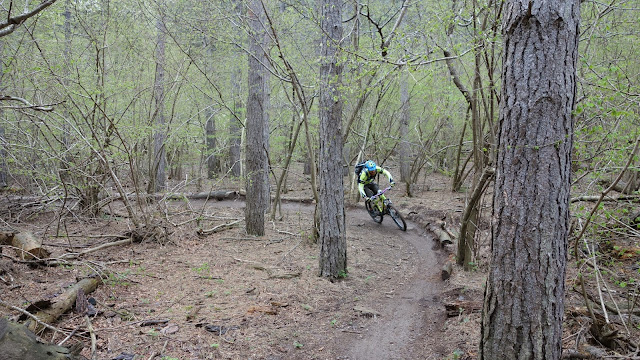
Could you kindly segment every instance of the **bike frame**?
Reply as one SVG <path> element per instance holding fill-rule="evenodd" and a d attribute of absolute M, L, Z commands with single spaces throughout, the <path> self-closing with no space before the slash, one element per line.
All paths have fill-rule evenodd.
<path fill-rule="evenodd" d="M 375 205 L 379 207 L 379 210 L 380 208 L 381 212 L 384 212 L 385 208 L 385 204 L 383 203 L 382 202 L 382 206 L 378 206 L 379 205 L 380 201 L 379 203 L 378 199 L 393 187 L 389 186 L 382 190 L 379 190 L 377 194 L 371 196 L 370 199 Z"/>

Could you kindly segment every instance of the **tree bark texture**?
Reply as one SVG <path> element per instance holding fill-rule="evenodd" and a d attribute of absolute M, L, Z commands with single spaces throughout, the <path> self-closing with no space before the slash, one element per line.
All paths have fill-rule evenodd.
<path fill-rule="evenodd" d="M 249 39 L 249 58 L 247 115 L 246 126 L 247 137 L 246 146 L 246 162 L 247 166 L 246 183 L 246 205 L 245 209 L 246 229 L 248 234 L 260 236 L 264 235 L 264 217 L 267 206 L 267 199 L 269 194 L 265 191 L 267 187 L 264 182 L 268 180 L 267 173 L 267 159 L 265 137 L 266 114 L 265 91 L 265 73 L 266 55 L 262 47 L 265 18 L 260 0 L 252 0 L 248 10 L 248 19 L 251 32 Z"/>
<path fill-rule="evenodd" d="M 343 101 L 339 89 L 342 78 L 342 66 L 338 61 L 338 54 L 339 42 L 342 37 L 342 21 L 341 0 L 322 0 L 322 30 L 323 34 L 320 76 L 321 81 L 319 107 L 320 128 L 319 133 L 320 142 L 319 165 L 319 234 L 318 242 L 320 247 L 319 270 L 319 275 L 325 277 L 336 278 L 346 274 L 347 268 L 343 176 L 343 166 L 342 153 L 343 149 L 342 134 L 342 119 Z"/>
<path fill-rule="evenodd" d="M 572 119 L 576 90 L 576 66 L 578 46 L 579 0 L 533 1 L 507 0 L 504 6 L 503 38 L 504 44 L 499 142 L 493 204 L 492 233 L 492 259 L 485 294 L 481 334 L 480 359 L 560 359 L 562 351 L 562 330 L 569 217 L 570 171 L 573 126 Z"/>

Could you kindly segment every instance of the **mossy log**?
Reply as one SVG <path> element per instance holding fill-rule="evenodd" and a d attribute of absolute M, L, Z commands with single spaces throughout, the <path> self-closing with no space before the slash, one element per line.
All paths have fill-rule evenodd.
<path fill-rule="evenodd" d="M 32 360 L 86 360 L 86 358 L 78 354 L 83 347 L 71 349 L 59 346 L 46 344 L 39 342 L 34 334 L 21 324 L 11 322 L 4 318 L 0 318 L 0 358 L 3 360 L 23 360 L 27 359 Z"/>

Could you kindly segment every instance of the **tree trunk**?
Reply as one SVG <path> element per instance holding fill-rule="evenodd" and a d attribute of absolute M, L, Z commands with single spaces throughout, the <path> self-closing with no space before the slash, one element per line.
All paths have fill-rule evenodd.
<path fill-rule="evenodd" d="M 164 20 L 164 4 L 161 0 L 159 3 L 159 14 L 156 26 L 158 31 L 157 35 L 155 59 L 156 63 L 156 68 L 154 88 L 155 114 L 155 120 L 156 126 L 154 134 L 154 156 L 152 178 L 153 187 L 150 189 L 154 192 L 162 192 L 166 187 L 166 155 L 165 142 L 166 136 L 165 129 L 164 106 L 165 95 L 164 90 L 166 31 Z"/>
<path fill-rule="evenodd" d="M 484 126 L 482 118 L 480 114 L 482 84 L 480 72 L 481 56 L 481 42 L 480 35 L 475 27 L 476 21 L 474 21 L 474 30 L 476 46 L 474 51 L 475 55 L 473 88 L 471 94 L 471 104 L 470 102 L 473 146 L 473 178 L 472 187 L 475 189 L 481 187 L 480 182 L 484 167 L 487 162 L 486 153 L 486 148 L 484 140 Z M 461 230 L 459 243 L 463 246 L 458 250 L 457 264 L 463 266 L 465 271 L 471 270 L 474 259 L 475 237 L 480 219 L 480 201 L 470 201 L 466 206 L 471 207 L 467 221 L 463 226 L 466 226 L 466 231 Z M 476 6 L 476 1 L 474 0 L 474 9 Z"/>
<path fill-rule="evenodd" d="M 242 71 L 240 67 L 237 63 L 231 73 L 231 83 L 233 98 L 233 107 L 229 125 L 229 159 L 231 170 L 231 174 L 236 177 L 242 177 L 242 167 L 241 151 L 242 147 L 242 129 L 244 125 L 243 121 L 244 117 L 244 107 L 242 101 Z M 234 13 L 239 18 L 243 17 L 243 0 L 235 0 L 235 6 Z M 232 55 L 241 59 L 243 52 L 234 48 Z M 236 36 L 244 32 L 240 29 L 236 29 Z"/>
<path fill-rule="evenodd" d="M 493 203 L 492 244 L 492 259 L 486 287 L 481 332 L 480 359 L 560 359 L 562 351 L 562 329 L 569 218 L 570 171 L 573 127 L 572 111 L 575 103 L 579 16 L 579 0 L 531 1 L 507 0 L 504 5 L 505 13 L 503 28 L 504 47 L 499 141 Z"/>
<path fill-rule="evenodd" d="M 205 112 L 207 118 L 205 127 L 206 133 L 206 137 L 207 171 L 207 179 L 213 179 L 219 171 L 220 165 L 219 160 L 216 154 L 216 126 L 214 114 L 211 107 L 212 105 L 212 99 L 208 98 L 208 104 L 207 108 Z"/>
<path fill-rule="evenodd" d="M 331 278 L 336 278 L 346 275 L 347 269 L 346 234 L 345 223 L 342 152 L 343 148 L 342 135 L 342 113 L 343 103 L 340 91 L 342 72 L 342 65 L 338 63 L 338 49 L 339 43 L 342 38 L 342 2 L 337 0 L 323 0 L 321 4 L 323 37 L 320 76 L 320 93 L 319 116 L 320 120 L 319 189 L 319 244 L 320 248 L 319 267 L 319 276 Z"/>
<path fill-rule="evenodd" d="M 408 137 L 409 133 L 410 112 L 410 108 L 408 88 L 408 68 L 404 67 L 403 75 L 400 80 L 401 114 L 400 128 L 399 131 L 400 143 L 398 148 L 400 160 L 400 181 L 407 183 L 407 189 L 409 189 L 411 182 L 411 162 L 410 145 Z"/>
<path fill-rule="evenodd" d="M 241 70 L 238 68 L 232 72 L 231 79 L 234 99 L 233 106 L 233 113 L 230 118 L 229 129 L 230 146 L 229 147 L 229 158 L 231 169 L 231 174 L 236 177 L 242 176 L 241 147 L 242 132 L 241 130 L 243 115 L 243 106 L 241 100 Z"/>
<path fill-rule="evenodd" d="M 65 0 L 64 20 L 65 18 L 63 27 L 64 31 L 64 37 L 65 41 L 63 55 L 64 62 L 62 83 L 65 88 L 69 86 L 69 80 L 72 66 L 71 45 L 71 40 L 72 36 L 71 31 L 71 0 Z M 68 106 L 64 106 L 63 111 L 62 140 L 62 147 L 60 152 L 64 154 L 61 159 L 60 172 L 60 176 L 63 183 L 69 181 L 69 173 L 70 163 L 72 160 L 68 151 L 71 147 L 70 140 L 70 132 L 71 128 L 70 123 L 70 112 Z"/>
<path fill-rule="evenodd" d="M 473 91 L 469 91 L 462 83 L 459 77 L 451 59 L 445 60 L 453 81 L 456 86 L 465 98 L 469 106 L 469 113 L 471 116 L 471 122 L 473 141 L 474 145 L 473 152 L 475 175 L 473 183 L 475 189 L 477 186 L 477 180 L 483 167 L 482 147 L 478 140 L 482 138 L 482 126 L 479 118 L 477 88 L 476 84 L 478 76 L 478 55 L 480 50 L 476 48 L 476 75 L 474 79 L 474 87 Z M 479 211 L 478 202 L 470 201 L 467 206 L 464 212 L 470 214 L 462 222 L 457 252 L 456 263 L 468 270 L 472 262 L 477 220 Z M 465 170 L 460 168 L 458 162 L 456 170 L 456 176 L 454 176 L 454 182 L 461 182 L 458 177 Z M 451 54 L 447 50 L 443 50 L 445 57 L 450 58 Z M 461 137 L 460 144 L 464 140 Z"/>
<path fill-rule="evenodd" d="M 265 86 L 265 70 L 263 65 L 266 61 L 266 56 L 262 47 L 264 35 L 263 25 L 266 21 L 260 0 L 251 0 L 248 11 L 248 19 L 251 32 L 249 39 L 249 52 L 248 93 L 246 129 L 247 134 L 246 153 L 247 174 L 246 183 L 246 205 L 245 209 L 246 229 L 248 234 L 260 236 L 264 235 L 264 219 L 267 206 L 267 186 L 264 182 L 269 179 L 266 175 L 267 167 L 267 154 L 265 150 L 266 144 L 264 140 L 266 120 Z"/>
<path fill-rule="evenodd" d="M 286 190 L 286 181 L 287 175 L 295 147 L 302 124 L 304 122 L 304 118 L 294 124 L 294 128 L 291 135 L 291 141 L 284 162 L 282 171 L 276 183 L 275 199 L 273 201 L 271 213 L 270 220 L 275 220 L 277 209 L 280 204 L 280 193 L 286 191 L 283 191 L 283 186 Z"/>
<path fill-rule="evenodd" d="M 263 64 L 262 69 L 263 73 L 264 98 L 263 113 L 264 111 L 263 140 L 263 148 L 265 160 L 263 188 L 264 200 L 264 208 L 263 210 L 265 213 L 269 211 L 271 199 L 270 192 L 271 187 L 269 179 L 270 169 L 269 153 L 270 145 L 269 137 L 270 133 L 269 123 L 270 123 L 269 115 L 271 88 L 269 83 L 270 77 L 270 73 Z M 263 54 L 262 63 L 267 65 L 268 59 L 268 55 L 266 52 L 270 45 L 270 37 L 265 30 L 260 40 L 262 40 L 261 47 L 264 51 Z M 261 24 L 265 24 L 264 20 Z"/>

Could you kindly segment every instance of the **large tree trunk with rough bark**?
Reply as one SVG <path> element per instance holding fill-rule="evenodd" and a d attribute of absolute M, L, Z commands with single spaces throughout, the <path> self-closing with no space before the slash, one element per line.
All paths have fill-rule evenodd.
<path fill-rule="evenodd" d="M 576 90 L 576 68 L 578 44 L 579 0 L 533 1 L 509 0 L 505 2 L 503 29 L 504 46 L 499 141 L 493 203 L 492 246 L 492 259 L 486 288 L 481 331 L 480 359 L 528 359 L 551 360 L 560 359 L 562 354 L 562 329 L 569 220 L 570 170 L 573 128 L 572 119 Z"/>
<path fill-rule="evenodd" d="M 319 270 L 319 275 L 324 277 L 335 278 L 345 275 L 347 270 L 346 235 L 345 223 L 342 152 L 343 148 L 342 133 L 342 115 L 343 103 L 339 88 L 341 84 L 342 66 L 338 62 L 338 54 L 339 42 L 342 37 L 341 1 L 333 0 L 322 0 L 321 5 L 323 38 L 320 77 L 321 83 L 319 111 L 320 123 L 319 184 L 319 225 L 318 242 L 320 247 Z"/>
<path fill-rule="evenodd" d="M 247 138 L 246 145 L 246 204 L 245 211 L 246 229 L 248 234 L 260 236 L 264 235 L 264 219 L 267 208 L 269 194 L 267 192 L 268 187 L 265 183 L 268 179 L 267 174 L 267 158 L 265 137 L 266 113 L 266 105 L 265 83 L 266 79 L 264 65 L 266 61 L 266 55 L 261 45 L 264 37 L 264 28 L 265 18 L 260 0 L 252 0 L 247 13 L 251 32 L 249 39 L 249 63 L 248 86 L 247 116 L 246 125 Z"/>

